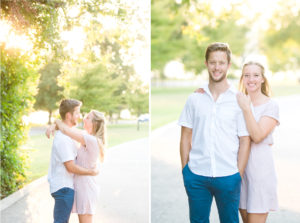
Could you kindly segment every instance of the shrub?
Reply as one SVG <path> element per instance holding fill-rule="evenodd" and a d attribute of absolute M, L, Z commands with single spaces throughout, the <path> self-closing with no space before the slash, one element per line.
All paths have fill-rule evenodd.
<path fill-rule="evenodd" d="M 38 75 L 34 70 L 27 62 L 29 59 L 27 55 L 15 50 L 4 50 L 5 47 L 1 46 L 1 106 L 0 110 L 1 118 L 1 141 L 0 145 L 1 159 L 1 167 L 0 171 L 1 177 L 1 199 L 21 188 L 27 180 L 26 175 L 26 168 L 29 164 L 28 149 L 25 145 L 28 133 L 28 126 L 26 126 L 22 120 L 22 116 L 27 114 L 32 108 L 34 100 L 34 96 L 36 89 L 36 83 Z"/>

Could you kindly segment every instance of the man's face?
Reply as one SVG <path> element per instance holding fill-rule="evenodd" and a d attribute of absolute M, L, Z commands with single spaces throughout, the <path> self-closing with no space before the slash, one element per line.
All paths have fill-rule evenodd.
<path fill-rule="evenodd" d="M 229 65 L 228 63 L 227 56 L 226 52 L 218 51 L 214 51 L 216 52 L 211 52 L 209 55 L 208 61 L 205 61 L 209 74 L 211 80 L 215 82 L 220 82 L 226 78 L 226 76 L 227 72 L 230 67 L 231 63 Z"/>
<path fill-rule="evenodd" d="M 76 106 L 78 107 L 75 107 L 75 109 L 73 113 L 72 115 L 71 113 L 70 120 L 71 122 L 74 126 L 78 124 L 78 122 L 77 122 L 80 117 L 80 106 Z"/>

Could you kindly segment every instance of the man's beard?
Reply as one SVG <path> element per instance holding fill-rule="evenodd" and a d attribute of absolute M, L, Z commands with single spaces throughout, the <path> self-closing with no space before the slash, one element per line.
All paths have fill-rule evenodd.
<path fill-rule="evenodd" d="M 210 73 L 212 72 L 208 72 L 211 80 L 217 83 L 222 81 L 222 79 L 223 81 L 225 77 L 226 79 L 226 73 L 219 78 L 221 79 L 216 79 L 218 80 L 214 79 L 214 76 Z"/>
<path fill-rule="evenodd" d="M 77 125 L 77 123 L 75 119 L 73 118 L 70 120 L 73 126 Z"/>

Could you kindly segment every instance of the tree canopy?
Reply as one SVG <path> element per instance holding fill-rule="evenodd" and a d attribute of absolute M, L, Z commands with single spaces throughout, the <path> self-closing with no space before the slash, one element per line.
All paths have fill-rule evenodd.
<path fill-rule="evenodd" d="M 93 109 L 105 112 L 108 114 L 112 110 L 116 109 L 120 105 L 121 95 L 113 95 L 118 89 L 121 84 L 124 80 L 122 76 L 113 77 L 111 72 L 110 72 L 101 64 L 95 64 L 85 68 L 84 74 L 78 74 L 71 79 L 71 88 L 70 93 L 67 97 L 77 99 L 83 103 L 81 110 L 84 113 L 88 113 Z"/>
<path fill-rule="evenodd" d="M 263 33 L 260 47 L 263 53 L 267 56 L 270 69 L 274 72 L 280 71 L 295 70 L 300 69 L 300 44 L 299 40 L 300 32 L 300 10 L 299 6 L 296 1 L 292 0 L 285 0 L 278 3 L 278 9 L 274 12 L 272 17 L 269 21 L 269 26 L 267 30 Z"/>
<path fill-rule="evenodd" d="M 204 57 L 206 47 L 213 42 L 225 42 L 229 44 L 234 55 L 238 56 L 242 56 L 246 38 L 245 34 L 249 29 L 249 24 L 244 23 L 239 25 L 238 21 L 243 16 L 236 10 L 234 4 L 231 9 L 222 11 L 219 15 L 215 15 L 211 8 L 209 3 L 205 3 L 196 1 L 183 1 L 180 5 L 171 0 L 163 0 L 161 1 L 152 1 L 151 14 L 151 69 L 160 71 L 161 75 L 164 67 L 167 62 L 171 60 L 178 60 L 184 64 L 186 71 L 191 71 L 198 75 L 205 68 Z"/>
<path fill-rule="evenodd" d="M 51 124 L 51 118 L 52 112 L 58 109 L 58 105 L 59 101 L 63 99 L 63 87 L 59 86 L 58 85 L 57 78 L 60 74 L 60 71 L 61 65 L 57 63 L 51 63 L 49 64 L 48 64 L 42 69 L 40 71 L 41 74 L 39 83 L 37 87 L 38 88 L 38 92 L 36 96 L 35 97 L 36 101 L 34 105 L 35 110 L 36 109 L 45 110 L 49 112 L 49 119 L 48 124 Z"/>
<path fill-rule="evenodd" d="M 132 76 L 130 80 L 129 79 L 129 84 L 127 92 L 123 92 L 125 93 L 125 97 L 128 105 L 128 108 L 131 113 L 131 114 L 136 115 L 138 119 L 140 115 L 144 113 L 149 113 L 149 89 L 148 85 L 143 84 L 142 80 L 141 80 L 140 76 L 136 75 L 137 76 Z M 139 130 L 139 119 L 138 122 L 137 130 Z"/>

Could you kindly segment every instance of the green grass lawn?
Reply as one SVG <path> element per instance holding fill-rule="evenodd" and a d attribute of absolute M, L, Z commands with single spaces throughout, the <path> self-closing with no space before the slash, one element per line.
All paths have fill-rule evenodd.
<path fill-rule="evenodd" d="M 31 136 L 27 144 L 32 148 L 36 150 L 29 153 L 29 156 L 32 161 L 28 170 L 30 179 L 30 182 L 42 176 L 46 175 L 48 170 L 51 153 L 53 138 L 49 139 L 43 134 L 41 135 Z M 108 126 L 107 134 L 108 138 L 108 148 L 109 148 L 122 143 L 140 138 L 149 137 L 149 121 L 144 123 L 140 123 L 140 129 L 141 130 L 137 131 L 137 124 L 118 124 L 120 125 L 113 124 Z"/>
<path fill-rule="evenodd" d="M 175 87 L 169 88 L 155 87 L 151 87 L 151 129 L 153 130 L 161 126 L 178 119 L 184 106 L 189 95 L 193 93 L 196 87 L 181 87 L 183 88 Z M 300 85 L 272 86 L 271 87 L 275 97 L 291 95 L 296 94 L 300 94 Z"/>
<path fill-rule="evenodd" d="M 164 88 L 152 87 L 151 90 L 151 128 L 152 130 L 163 125 L 178 119 L 189 95 L 193 93 L 196 88 L 195 87 L 173 88 Z"/>

